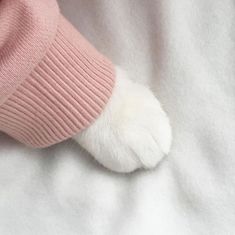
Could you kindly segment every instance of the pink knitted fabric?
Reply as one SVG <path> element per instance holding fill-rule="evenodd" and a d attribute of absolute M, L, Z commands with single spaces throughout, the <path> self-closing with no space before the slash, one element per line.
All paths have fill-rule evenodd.
<path fill-rule="evenodd" d="M 29 146 L 36 147 L 46 147 L 64 140 L 74 135 L 91 124 L 100 114 L 111 95 L 115 77 L 112 63 L 87 42 L 73 26 L 60 14 L 55 0 L 0 0 L 0 130 Z"/>

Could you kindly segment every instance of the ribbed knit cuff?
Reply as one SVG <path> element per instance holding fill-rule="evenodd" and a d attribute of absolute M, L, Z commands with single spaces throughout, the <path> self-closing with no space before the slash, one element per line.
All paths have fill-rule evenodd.
<path fill-rule="evenodd" d="M 114 82 L 114 68 L 111 62 L 106 58 L 95 50 L 73 27 L 66 19 L 61 16 L 59 22 L 56 36 L 53 43 L 43 59 L 12 95 L 0 108 L 0 122 L 1 130 L 23 143 L 32 147 L 45 147 L 62 141 L 76 134 L 83 129 L 87 127 L 99 116 L 108 100 L 111 95 Z"/>

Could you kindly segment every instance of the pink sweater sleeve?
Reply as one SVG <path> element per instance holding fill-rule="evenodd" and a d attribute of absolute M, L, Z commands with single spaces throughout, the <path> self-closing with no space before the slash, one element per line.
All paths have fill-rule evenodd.
<path fill-rule="evenodd" d="M 45 147 L 62 141 L 74 135 L 91 124 L 102 111 L 111 94 L 114 83 L 114 69 L 112 63 L 102 55 L 91 45 L 80 34 L 59 12 L 58 6 L 55 0 L 0 0 L 0 130 L 29 146 L 36 147 Z"/>

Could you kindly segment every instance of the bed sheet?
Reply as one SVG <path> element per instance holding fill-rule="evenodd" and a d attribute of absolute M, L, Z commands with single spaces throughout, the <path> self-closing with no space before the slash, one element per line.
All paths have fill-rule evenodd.
<path fill-rule="evenodd" d="M 121 0 L 60 0 L 61 11 L 80 31 L 92 43 L 102 52 L 127 71 L 131 79 L 150 86 L 170 117 L 174 136 L 172 151 L 157 168 L 151 171 L 140 171 L 130 174 L 116 174 L 105 169 L 95 162 L 92 157 L 71 140 L 43 150 L 29 150 L 6 135 L 0 134 L 0 235 L 7 235 L 120 235 L 235 235 L 235 65 L 235 5 L 233 0 L 178 0 Z"/>

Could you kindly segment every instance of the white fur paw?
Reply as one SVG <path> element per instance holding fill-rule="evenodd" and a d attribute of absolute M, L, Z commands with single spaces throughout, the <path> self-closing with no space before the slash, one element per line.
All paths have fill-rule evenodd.
<path fill-rule="evenodd" d="M 135 83 L 128 79 L 124 71 L 116 67 L 117 78 L 113 93 L 108 103 L 99 118 L 89 127 L 74 137 L 75 140 L 96 158 L 96 160 L 106 167 L 114 171 L 121 172 L 130 172 L 138 168 L 154 168 L 163 156 L 169 153 L 172 138 L 170 125 L 166 114 L 162 109 L 160 104 L 149 89 L 141 85 Z"/>

